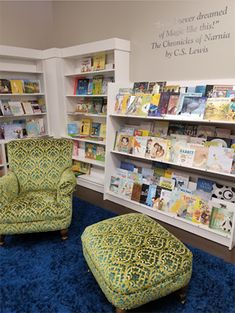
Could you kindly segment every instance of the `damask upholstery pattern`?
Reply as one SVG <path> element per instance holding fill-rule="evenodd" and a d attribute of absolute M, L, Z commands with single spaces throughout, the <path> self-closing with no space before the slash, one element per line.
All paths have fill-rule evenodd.
<path fill-rule="evenodd" d="M 185 286 L 189 283 L 192 272 L 192 255 L 185 245 L 151 218 L 142 214 L 135 213 L 124 215 L 109 219 L 87 227 L 82 235 L 83 250 L 84 256 L 92 272 L 108 300 L 116 307 L 123 309 L 131 309 L 142 305 L 150 301 L 155 300 L 179 289 Z"/>
<path fill-rule="evenodd" d="M 72 160 L 72 141 L 68 139 L 36 138 L 35 139 L 17 140 L 9 142 L 8 147 L 9 164 L 11 172 L 0 178 L 0 234 L 10 234 L 47 231 L 58 230 L 67 228 L 71 224 L 72 210 L 72 193 L 76 184 L 75 176 L 71 170 Z"/>

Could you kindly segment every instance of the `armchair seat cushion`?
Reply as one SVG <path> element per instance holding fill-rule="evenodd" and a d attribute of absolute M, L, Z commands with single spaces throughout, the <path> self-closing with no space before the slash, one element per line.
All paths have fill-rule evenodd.
<path fill-rule="evenodd" d="M 22 193 L 7 205 L 0 210 L 0 217 L 1 223 L 5 224 L 20 223 L 42 221 L 48 221 L 57 219 L 61 219 L 65 218 L 68 214 L 65 208 L 61 207 L 57 200 L 57 194 L 56 190 L 41 190 L 37 191 L 27 192 Z"/>

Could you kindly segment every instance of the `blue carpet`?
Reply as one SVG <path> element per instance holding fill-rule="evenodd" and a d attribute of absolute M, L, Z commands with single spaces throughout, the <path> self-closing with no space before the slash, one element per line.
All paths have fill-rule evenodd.
<path fill-rule="evenodd" d="M 12 236 L 6 236 L 6 246 L 0 249 L 0 313 L 113 313 L 114 309 L 104 296 L 88 268 L 83 258 L 80 237 L 85 227 L 98 221 L 114 216 L 114 214 L 75 198 L 73 220 L 69 234 L 69 240 L 61 242 L 58 232 Z M 181 305 L 174 294 L 168 296 L 131 311 L 145 313 L 153 312 L 158 313 L 225 313 L 235 312 L 235 266 L 192 247 L 189 247 L 194 254 L 193 273 L 189 288 L 187 301 L 185 305 Z"/>

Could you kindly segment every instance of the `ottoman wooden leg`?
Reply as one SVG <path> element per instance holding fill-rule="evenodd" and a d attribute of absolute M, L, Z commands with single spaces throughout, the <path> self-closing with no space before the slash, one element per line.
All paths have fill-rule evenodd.
<path fill-rule="evenodd" d="M 0 235 L 0 246 L 3 246 L 5 241 L 5 235 Z"/>
<path fill-rule="evenodd" d="M 116 313 L 126 313 L 126 310 L 121 309 L 117 308 L 116 309 Z"/>
<path fill-rule="evenodd" d="M 69 239 L 68 238 L 68 229 L 63 229 L 61 230 L 60 231 L 62 241 L 63 240 Z"/>
<path fill-rule="evenodd" d="M 177 293 L 179 297 L 181 303 L 184 304 L 186 301 L 186 297 L 187 293 L 188 285 L 178 290 Z"/>

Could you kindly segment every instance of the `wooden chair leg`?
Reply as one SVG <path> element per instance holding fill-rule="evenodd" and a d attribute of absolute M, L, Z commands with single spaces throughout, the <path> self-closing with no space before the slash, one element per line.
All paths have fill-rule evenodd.
<path fill-rule="evenodd" d="M 3 246 L 5 242 L 5 235 L 2 235 L 1 233 L 0 238 L 0 246 Z"/>
<path fill-rule="evenodd" d="M 116 313 L 126 313 L 126 310 L 120 309 L 121 308 L 116 308 Z"/>
<path fill-rule="evenodd" d="M 186 298 L 187 294 L 188 285 L 178 290 L 177 293 L 179 297 L 181 303 L 184 304 L 186 302 Z"/>
<path fill-rule="evenodd" d="M 60 231 L 62 241 L 63 240 L 69 239 L 68 238 L 68 229 L 63 229 L 61 230 Z"/>

